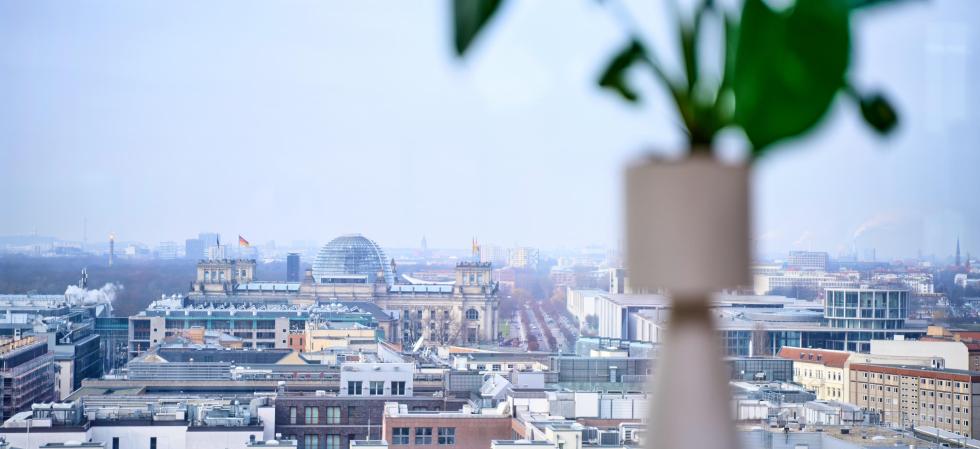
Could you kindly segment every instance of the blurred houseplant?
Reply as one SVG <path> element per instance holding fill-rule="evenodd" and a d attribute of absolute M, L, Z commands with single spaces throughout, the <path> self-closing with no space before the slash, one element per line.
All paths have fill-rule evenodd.
<path fill-rule="evenodd" d="M 629 167 L 626 174 L 627 262 L 633 286 L 645 289 L 668 289 L 673 299 L 671 325 L 657 370 L 649 437 L 652 447 L 726 448 L 735 446 L 728 408 L 727 377 L 721 364 L 719 343 L 710 318 L 711 293 L 749 283 L 749 164 L 725 164 L 713 159 L 713 143 L 723 129 L 740 128 L 750 146 L 750 163 L 788 140 L 805 134 L 820 122 L 839 93 L 858 104 L 864 121 L 879 133 L 889 133 L 897 124 L 897 115 L 883 95 L 861 93 L 848 79 L 851 48 L 850 17 L 857 10 L 882 0 L 798 0 L 778 10 L 761 0 L 745 0 L 736 14 L 706 0 L 699 2 L 688 19 L 676 12 L 682 68 L 676 71 L 664 66 L 637 30 L 627 25 L 628 41 L 613 56 L 597 80 L 600 87 L 610 89 L 629 102 L 638 102 L 641 94 L 630 84 L 629 71 L 645 68 L 671 96 L 687 137 L 687 157 L 677 161 L 649 159 Z M 453 0 L 454 51 L 463 58 L 481 32 L 501 8 L 504 0 Z M 709 73 L 699 52 L 707 26 L 723 27 L 720 73 Z"/>

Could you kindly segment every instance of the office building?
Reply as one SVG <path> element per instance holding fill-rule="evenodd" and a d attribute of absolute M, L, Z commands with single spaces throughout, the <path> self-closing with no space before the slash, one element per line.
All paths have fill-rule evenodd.
<path fill-rule="evenodd" d="M 509 254 L 508 250 L 503 247 L 495 245 L 480 245 L 479 249 L 480 255 L 480 261 L 484 263 L 491 263 L 492 265 L 501 267 L 507 265 Z"/>
<path fill-rule="evenodd" d="M 48 342 L 48 348 L 53 352 L 57 369 L 57 381 L 58 399 L 63 399 L 76 389 L 80 387 L 84 379 L 101 377 L 103 373 L 103 355 L 101 351 L 100 336 L 95 333 L 95 321 L 90 319 L 82 322 L 73 322 L 62 319 L 52 319 L 43 324 L 39 324 L 34 333 L 40 338 L 46 338 Z"/>
<path fill-rule="evenodd" d="M 803 251 L 790 251 L 786 264 L 787 268 L 801 270 L 827 271 L 829 259 L 829 255 L 825 252 Z"/>
<path fill-rule="evenodd" d="M 184 256 L 188 259 L 198 260 L 206 258 L 206 251 L 204 242 L 200 238 L 185 239 L 185 249 Z"/>
<path fill-rule="evenodd" d="M 820 271 L 800 270 L 789 270 L 787 271 L 778 271 L 774 273 L 762 273 L 756 272 L 753 276 L 754 293 L 758 295 L 775 294 L 788 294 L 798 298 L 810 294 L 816 296 L 827 288 L 833 288 L 856 287 L 860 281 L 860 274 L 856 272 L 841 272 L 829 273 Z"/>
<path fill-rule="evenodd" d="M 31 335 L 47 342 L 47 350 L 54 354 L 58 379 L 56 386 L 60 397 L 79 387 L 83 379 L 100 377 L 103 372 L 103 362 L 108 356 L 103 350 L 100 337 L 95 330 L 97 320 L 111 317 L 111 286 L 98 290 L 88 290 L 72 286 L 65 295 L 0 295 L 0 336 L 15 338 Z"/>
<path fill-rule="evenodd" d="M 609 269 L 609 287 L 608 292 L 614 294 L 629 294 L 633 293 L 629 283 L 629 278 L 626 269 L 622 268 Z"/>
<path fill-rule="evenodd" d="M 536 248 L 526 247 L 517 247 L 510 250 L 508 259 L 508 263 L 510 267 L 521 269 L 529 269 L 533 270 L 538 268 L 539 260 L 539 253 Z"/>
<path fill-rule="evenodd" d="M 904 315 L 907 310 L 908 293 L 900 290 L 863 289 L 868 294 L 882 293 L 885 301 L 876 311 L 869 307 L 867 312 L 860 312 L 873 317 L 834 322 L 844 327 L 830 326 L 828 315 L 841 315 L 857 314 L 857 308 L 847 312 L 837 310 L 836 302 L 831 302 L 830 313 L 826 306 L 817 302 L 795 300 L 779 296 L 754 296 L 719 294 L 713 297 L 715 322 L 726 356 L 757 356 L 774 355 L 784 346 L 869 352 L 870 341 L 899 338 L 914 339 L 925 335 L 926 327 L 918 323 L 906 323 Z M 597 290 L 567 289 L 567 308 L 583 327 L 602 337 L 659 344 L 664 342 L 673 303 L 664 295 L 619 295 Z"/>
<path fill-rule="evenodd" d="M 365 301 L 338 303 L 291 304 L 282 302 L 264 301 L 260 291 L 275 291 L 276 295 L 288 292 L 282 284 L 251 284 L 240 290 L 241 295 L 212 297 L 218 303 L 196 301 L 190 297 L 172 297 L 154 301 L 143 311 L 129 318 L 129 359 L 133 358 L 149 350 L 151 346 L 163 343 L 165 338 L 183 335 L 195 328 L 240 339 L 242 348 L 289 349 L 288 339 L 292 332 L 301 332 L 306 329 L 307 321 L 313 319 L 320 323 L 355 323 L 374 330 L 378 338 L 397 334 L 398 322 L 374 303 Z"/>
<path fill-rule="evenodd" d="M 95 319 L 95 332 L 99 337 L 101 358 L 103 366 L 102 372 L 107 374 L 125 365 L 128 359 L 129 337 L 128 338 L 129 317 L 99 317 Z"/>
<path fill-rule="evenodd" d="M 840 328 L 878 330 L 885 329 L 902 329 L 908 316 L 909 303 L 909 291 L 904 288 L 899 289 L 887 288 L 872 288 L 863 286 L 854 288 L 827 288 L 825 294 L 824 315 L 830 327 Z"/>
<path fill-rule="evenodd" d="M 950 369 L 980 371 L 980 343 L 970 341 L 944 340 L 927 337 L 917 340 L 873 340 L 870 344 L 870 354 L 882 356 L 932 357 L 944 359 L 945 367 Z"/>
<path fill-rule="evenodd" d="M 177 242 L 169 241 L 160 242 L 157 249 L 157 258 L 163 260 L 172 260 L 177 259 L 179 255 L 179 251 Z"/>
<path fill-rule="evenodd" d="M 300 253 L 289 253 L 286 260 L 287 264 L 286 271 L 286 282 L 300 282 Z"/>
<path fill-rule="evenodd" d="M 32 335 L 18 339 L 0 338 L 0 421 L 8 419 L 17 413 L 29 409 L 32 403 L 49 402 L 55 399 L 54 356 L 49 350 L 47 341 Z"/>
<path fill-rule="evenodd" d="M 99 444 L 106 449 L 142 448 L 147 449 L 191 449 L 204 448 L 245 449 L 251 442 L 273 439 L 275 426 L 274 408 L 267 399 L 250 396 L 229 397 L 217 399 L 204 397 L 179 395 L 163 397 L 113 395 L 104 397 L 90 396 L 83 401 L 60 403 L 40 403 L 6 421 L 0 429 L 0 435 L 17 448 L 30 449 L 47 449 L 59 444 L 69 447 L 77 447 L 83 444 Z"/>
<path fill-rule="evenodd" d="M 980 402 L 980 372 L 959 370 L 865 364 L 851 364 L 849 369 L 850 395 L 849 402 L 878 415 L 883 423 L 891 426 L 907 428 L 929 426 L 970 438 L 980 432 L 980 425 L 974 417 L 976 407 Z"/>

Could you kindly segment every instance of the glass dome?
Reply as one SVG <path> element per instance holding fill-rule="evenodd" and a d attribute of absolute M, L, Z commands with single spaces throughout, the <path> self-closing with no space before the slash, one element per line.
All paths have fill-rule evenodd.
<path fill-rule="evenodd" d="M 384 277 L 383 281 L 389 285 L 394 283 L 394 274 L 387 258 L 380 246 L 373 241 L 358 234 L 350 234 L 335 238 L 321 248 L 313 265 L 313 275 L 315 282 L 320 284 L 339 283 L 375 283 L 378 279 L 379 273 Z"/>

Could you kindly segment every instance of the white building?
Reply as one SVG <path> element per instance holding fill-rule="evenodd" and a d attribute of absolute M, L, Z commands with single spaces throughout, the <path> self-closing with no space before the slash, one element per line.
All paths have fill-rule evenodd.
<path fill-rule="evenodd" d="M 946 369 L 967 370 L 976 369 L 971 367 L 970 350 L 966 343 L 958 341 L 895 340 L 871 340 L 870 351 L 871 355 L 919 357 L 934 358 L 943 358 Z"/>
<path fill-rule="evenodd" d="M 539 252 L 536 248 L 526 247 L 518 247 L 511 249 L 508 261 L 510 266 L 516 268 L 524 268 L 533 269 L 537 268 L 539 260 Z"/>
<path fill-rule="evenodd" d="M 820 291 L 826 288 L 844 288 L 857 286 L 860 280 L 860 274 L 856 272 L 830 273 L 819 271 L 803 270 L 805 271 L 783 271 L 773 274 L 754 274 L 753 279 L 753 288 L 756 295 L 763 295 L 779 289 L 799 288 Z"/>
<path fill-rule="evenodd" d="M 413 380 L 415 368 L 415 363 L 354 362 L 349 362 L 341 364 L 340 381 L 340 396 L 410 396 L 414 394 Z"/>
<path fill-rule="evenodd" d="M 70 442 L 102 443 L 106 449 L 193 449 L 203 448 L 246 449 L 251 441 L 274 438 L 275 420 L 274 407 L 264 400 L 256 400 L 250 404 L 237 404 L 228 400 L 189 398 L 151 398 L 143 396 L 122 397 L 87 398 L 84 407 L 76 403 L 35 404 L 31 411 L 19 413 L 6 421 L 0 429 L 0 436 L 14 447 L 25 449 L 44 449 Z"/>
<path fill-rule="evenodd" d="M 172 241 L 165 241 L 159 243 L 157 250 L 157 258 L 163 260 L 173 260 L 179 258 L 179 247 L 177 243 Z"/>
<path fill-rule="evenodd" d="M 566 308 L 577 320 L 581 328 L 586 328 L 590 316 L 596 316 L 596 309 L 595 305 L 597 297 L 609 294 L 600 290 L 595 290 L 575 289 L 570 287 L 566 289 Z"/>

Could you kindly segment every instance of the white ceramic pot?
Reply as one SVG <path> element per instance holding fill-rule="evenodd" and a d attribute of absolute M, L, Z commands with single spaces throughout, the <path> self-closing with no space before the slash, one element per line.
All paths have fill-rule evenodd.
<path fill-rule="evenodd" d="M 678 298 L 705 295 L 724 289 L 749 284 L 749 228 L 749 169 L 742 165 L 725 165 L 710 157 L 697 156 L 678 161 L 647 161 L 629 167 L 626 176 L 626 207 L 627 263 L 631 286 L 647 290 L 666 289 Z"/>
<path fill-rule="evenodd" d="M 722 360 L 721 342 L 711 319 L 711 295 L 720 290 L 749 284 L 749 171 L 747 167 L 725 165 L 709 157 L 692 157 L 677 162 L 647 161 L 629 168 L 627 174 L 627 266 L 632 287 L 654 291 L 665 288 L 673 300 L 670 323 L 653 378 L 653 398 L 650 408 L 647 447 L 653 449 L 671 449 L 685 447 L 708 449 L 734 449 L 738 447 L 730 410 L 730 393 L 726 368 Z"/>

